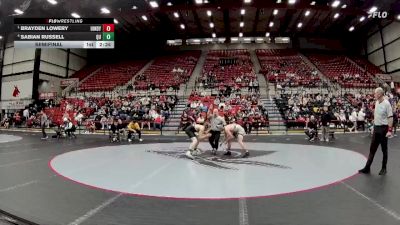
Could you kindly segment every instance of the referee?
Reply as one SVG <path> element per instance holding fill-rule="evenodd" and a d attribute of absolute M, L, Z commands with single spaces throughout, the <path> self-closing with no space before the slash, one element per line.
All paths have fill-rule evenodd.
<path fill-rule="evenodd" d="M 218 149 L 220 136 L 221 135 L 221 131 L 226 124 L 226 123 L 223 117 L 219 116 L 219 112 L 218 109 L 214 109 L 211 116 L 209 116 L 210 120 L 210 131 L 211 135 L 209 138 L 209 142 L 212 148 L 212 154 L 215 155 L 216 155 Z"/>
<path fill-rule="evenodd" d="M 384 99 L 384 90 L 381 88 L 376 88 L 374 94 L 376 99 L 374 115 L 374 128 L 372 140 L 370 147 L 370 151 L 367 163 L 363 169 L 359 170 L 359 173 L 369 174 L 371 165 L 373 161 L 375 154 L 380 144 L 383 154 L 382 168 L 378 175 L 385 175 L 387 172 L 388 148 L 388 137 L 392 136 L 393 122 L 393 113 L 391 105 L 388 100 Z"/>

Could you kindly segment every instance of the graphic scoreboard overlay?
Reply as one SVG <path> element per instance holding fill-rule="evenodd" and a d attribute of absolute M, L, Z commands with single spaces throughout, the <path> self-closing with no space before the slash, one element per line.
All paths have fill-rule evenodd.
<path fill-rule="evenodd" d="M 113 49 L 115 36 L 114 31 L 114 18 L 67 18 L 63 19 L 55 18 L 14 18 L 14 25 L 15 37 L 14 46 L 17 48 L 72 48 L 95 49 Z"/>

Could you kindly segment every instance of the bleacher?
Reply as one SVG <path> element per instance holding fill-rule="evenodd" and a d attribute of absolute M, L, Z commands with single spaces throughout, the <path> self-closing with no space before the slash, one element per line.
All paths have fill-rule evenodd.
<path fill-rule="evenodd" d="M 82 80 L 89 75 L 101 67 L 100 65 L 89 65 L 91 66 L 86 66 L 80 70 L 75 72 L 71 77 L 72 78 L 78 78 L 80 82 Z"/>
<path fill-rule="evenodd" d="M 239 49 L 235 50 L 213 50 L 209 51 L 206 57 L 205 61 L 199 81 L 204 83 L 207 79 L 211 85 L 208 87 L 217 87 L 222 85 L 227 86 L 231 86 L 238 85 L 238 88 L 245 87 L 249 86 L 250 81 L 255 80 L 256 76 L 250 56 L 249 50 Z M 240 82 L 237 82 L 238 77 L 240 78 Z"/>
<path fill-rule="evenodd" d="M 361 67 L 364 69 L 366 68 L 366 69 L 369 73 L 373 75 L 380 74 L 384 73 L 379 67 L 373 64 L 366 59 L 362 58 L 363 57 L 352 56 L 351 59 L 352 60 L 356 63 Z"/>
<path fill-rule="evenodd" d="M 135 90 L 148 90 L 149 88 L 154 89 L 160 89 L 160 91 L 164 91 L 170 87 L 177 88 L 182 84 L 188 81 L 193 72 L 202 51 L 186 51 L 178 54 L 164 56 L 156 58 L 152 64 L 141 74 L 135 78 L 134 87 L 135 85 Z"/>
<path fill-rule="evenodd" d="M 313 73 L 313 69 L 309 66 L 295 50 L 289 49 L 257 49 L 256 52 L 258 58 L 261 66 L 261 72 L 269 82 L 278 84 L 282 86 L 282 87 L 286 86 L 295 87 L 301 86 L 308 87 L 315 87 L 319 85 L 321 81 L 317 73 Z"/>
<path fill-rule="evenodd" d="M 115 87 L 126 84 L 146 63 L 146 61 L 127 61 L 129 62 L 124 62 L 113 64 L 109 64 L 104 66 L 97 72 L 85 80 L 79 87 L 79 91 L 91 92 L 98 91 L 112 91 Z"/>
<path fill-rule="evenodd" d="M 332 81 L 338 83 L 345 88 L 372 88 L 376 85 L 372 78 L 358 67 L 347 60 L 345 56 L 333 55 L 311 54 L 308 56 L 311 62 L 312 62 L 317 66 L 320 71 Z"/>

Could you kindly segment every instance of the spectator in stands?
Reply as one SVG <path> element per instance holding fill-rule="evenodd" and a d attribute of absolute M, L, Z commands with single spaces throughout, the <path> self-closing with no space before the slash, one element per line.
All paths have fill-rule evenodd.
<path fill-rule="evenodd" d="M 48 137 L 45 131 L 45 130 L 49 123 L 48 118 L 43 108 L 41 111 L 40 123 L 42 131 L 42 139 L 45 140 L 43 139 L 48 139 Z"/>
<path fill-rule="evenodd" d="M 349 118 L 350 122 L 352 123 L 352 127 L 350 128 L 349 129 L 350 132 L 354 132 L 353 131 L 357 133 L 357 119 L 358 117 L 357 110 L 354 108 Z"/>
<path fill-rule="evenodd" d="M 361 127 L 362 131 L 365 131 L 365 119 L 366 113 L 365 115 L 364 110 L 362 107 L 358 113 L 357 118 L 357 126 L 360 127 Z"/>
<path fill-rule="evenodd" d="M 324 106 L 323 111 L 321 115 L 321 120 L 322 134 L 321 141 L 324 141 L 329 142 L 330 124 L 332 119 L 331 112 L 330 113 L 327 106 Z"/>
<path fill-rule="evenodd" d="M 76 130 L 76 126 L 72 123 L 71 119 L 66 119 L 64 122 L 64 126 L 65 132 L 69 138 L 74 137 L 72 138 L 76 138 L 76 135 L 74 133 Z"/>
<path fill-rule="evenodd" d="M 26 107 L 23 112 L 23 115 L 25 123 L 28 121 L 29 117 L 29 109 L 30 108 Z"/>
<path fill-rule="evenodd" d="M 318 126 L 317 122 L 314 116 L 311 116 L 309 122 L 308 121 L 305 133 L 309 138 L 308 140 L 313 143 L 318 134 L 317 130 Z"/>
<path fill-rule="evenodd" d="M 127 127 L 128 133 L 128 141 L 131 142 L 132 142 L 132 138 L 133 134 L 138 134 L 139 140 L 141 142 L 143 141 L 141 137 L 141 131 L 140 127 L 138 123 L 134 118 L 132 121 L 131 120 Z"/>

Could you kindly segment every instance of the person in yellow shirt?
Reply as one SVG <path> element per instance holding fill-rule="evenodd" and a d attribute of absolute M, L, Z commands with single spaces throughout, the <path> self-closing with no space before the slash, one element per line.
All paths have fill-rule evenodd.
<path fill-rule="evenodd" d="M 141 130 L 139 125 L 137 121 L 135 120 L 131 120 L 131 121 L 128 125 L 127 127 L 128 131 L 128 141 L 131 142 L 132 142 L 132 137 L 133 133 L 137 133 L 139 138 L 140 143 L 141 142 L 143 141 L 141 137 Z"/>

